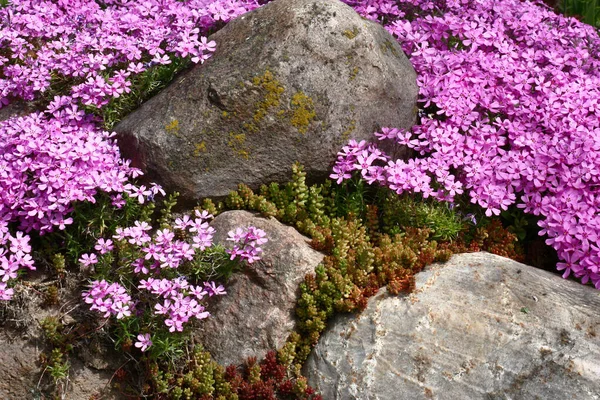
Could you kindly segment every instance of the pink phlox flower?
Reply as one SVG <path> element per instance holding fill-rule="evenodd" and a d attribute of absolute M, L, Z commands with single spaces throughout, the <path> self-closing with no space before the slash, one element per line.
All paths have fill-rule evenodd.
<path fill-rule="evenodd" d="M 137 336 L 137 340 L 134 345 L 136 348 L 140 348 L 141 351 L 144 352 L 150 347 L 151 347 L 153 343 L 151 340 L 150 334 L 146 333 L 147 334 L 138 334 Z"/>
<path fill-rule="evenodd" d="M 565 251 L 561 252 L 560 257 L 564 262 L 557 263 L 557 270 L 562 271 L 564 270 L 562 277 L 566 278 L 570 275 L 571 271 L 577 271 L 578 269 L 577 263 L 584 254 L 584 252 L 577 250 L 573 250 L 571 251 Z"/>
<path fill-rule="evenodd" d="M 206 221 L 213 218 L 215 217 L 207 211 L 205 210 L 199 211 L 201 210 L 194 210 L 196 217 L 201 219 L 202 221 Z"/>
<path fill-rule="evenodd" d="M 14 253 L 31 253 L 31 247 L 29 244 L 30 237 L 22 232 L 18 231 L 14 236 L 9 236 L 10 246 L 10 251 Z"/>
<path fill-rule="evenodd" d="M 114 246 L 112 240 L 108 239 L 106 240 L 103 238 L 99 238 L 94 248 L 96 250 L 101 254 L 105 254 L 113 250 Z"/>
<path fill-rule="evenodd" d="M 202 300 L 209 292 L 204 288 L 201 286 L 190 286 L 190 294 L 191 294 L 197 297 L 198 300 Z"/>
<path fill-rule="evenodd" d="M 14 290 L 12 288 L 8 288 L 6 283 L 4 282 L 0 282 L 0 300 L 5 301 L 11 301 L 14 294 Z"/>
<path fill-rule="evenodd" d="M 82 265 L 87 267 L 88 266 L 98 263 L 98 260 L 95 254 L 91 253 L 92 254 L 82 254 L 79 260 L 78 260 Z"/>
<path fill-rule="evenodd" d="M 227 293 L 222 285 L 217 286 L 215 282 L 204 282 L 204 286 L 206 290 L 207 290 L 210 297 L 214 295 L 224 295 Z"/>
<path fill-rule="evenodd" d="M 184 216 L 175 220 L 175 224 L 172 226 L 176 229 L 185 230 L 189 227 L 192 226 L 192 222 L 189 215 L 184 215 Z"/>

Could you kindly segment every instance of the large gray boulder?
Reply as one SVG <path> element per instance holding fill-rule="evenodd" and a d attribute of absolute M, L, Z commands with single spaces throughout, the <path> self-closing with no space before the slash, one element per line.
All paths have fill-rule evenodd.
<path fill-rule="evenodd" d="M 261 260 L 245 267 L 228 281 L 226 288 L 227 295 L 219 297 L 215 303 L 210 305 L 211 317 L 203 321 L 196 333 L 204 347 L 212 354 L 214 359 L 222 365 L 241 364 L 248 356 L 263 358 L 268 351 L 280 348 L 294 328 L 295 306 L 300 284 L 308 273 L 312 273 L 323 258 L 322 254 L 312 249 L 308 243 L 309 239 L 300 234 L 293 228 L 282 224 L 273 218 L 265 219 L 246 211 L 229 211 L 217 216 L 210 226 L 216 229 L 214 242 L 230 248 L 232 243 L 226 241 L 228 231 L 241 227 L 254 226 L 265 231 L 269 242 L 262 246 L 264 252 Z"/>
<path fill-rule="evenodd" d="M 339 317 L 324 335 L 311 355 L 306 366 L 309 384 L 321 391 L 325 399 L 376 399 L 380 400 L 415 399 L 567 399 L 596 400 L 600 398 L 600 297 L 598 291 L 561 278 L 555 275 L 491 254 L 475 253 L 454 256 L 447 264 L 432 266 L 417 275 L 416 291 L 409 296 L 391 297 L 384 291 L 370 300 L 367 309 L 356 319 L 350 316 Z"/>
<path fill-rule="evenodd" d="M 394 38 L 379 25 L 362 18 L 349 6 L 337 0 L 276 0 L 230 22 L 210 38 L 217 42 L 217 50 L 209 60 L 177 78 L 172 84 L 127 117 L 115 127 L 122 154 L 145 172 L 148 178 L 182 194 L 182 199 L 192 200 L 201 197 L 218 197 L 226 195 L 242 182 L 254 189 L 263 183 L 288 181 L 291 175 L 290 166 L 297 161 L 304 165 L 309 179 L 327 176 L 340 148 L 350 139 L 373 140 L 373 133 L 383 126 L 409 128 L 414 124 L 417 96 L 416 73 Z M 399 156 L 405 150 L 385 149 Z"/>

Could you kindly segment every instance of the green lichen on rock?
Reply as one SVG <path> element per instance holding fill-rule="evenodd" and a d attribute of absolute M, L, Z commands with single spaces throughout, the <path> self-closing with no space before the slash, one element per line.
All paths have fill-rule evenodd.
<path fill-rule="evenodd" d="M 380 45 L 380 48 L 383 53 L 386 54 L 389 52 L 395 57 L 399 58 L 400 56 L 399 52 L 397 50 L 389 39 L 386 39 L 385 42 Z"/>
<path fill-rule="evenodd" d="M 348 141 L 352 133 L 356 128 L 356 120 L 352 119 L 347 127 L 341 135 L 341 138 L 344 143 Z"/>
<path fill-rule="evenodd" d="M 204 141 L 200 141 L 202 142 L 196 143 L 194 145 L 194 149 L 193 153 L 194 157 L 198 157 L 202 154 L 200 153 L 204 153 L 207 151 L 206 146 L 206 142 Z"/>
<path fill-rule="evenodd" d="M 349 80 L 352 81 L 355 79 L 358 74 L 360 70 L 360 68 L 356 66 L 350 71 L 350 73 Z"/>
<path fill-rule="evenodd" d="M 306 133 L 310 122 L 315 119 L 316 115 L 314 107 L 313 100 L 301 91 L 299 91 L 293 95 L 291 100 L 292 116 L 290 120 L 291 124 L 302 133 Z"/>
<path fill-rule="evenodd" d="M 239 156 L 247 160 L 248 160 L 250 155 L 249 150 L 246 145 L 246 135 L 243 133 L 230 132 L 229 135 L 228 146 Z"/>
<path fill-rule="evenodd" d="M 354 26 L 352 30 L 348 29 L 343 32 L 343 35 L 347 37 L 349 39 L 354 39 L 359 33 L 360 32 L 358 28 Z"/>
<path fill-rule="evenodd" d="M 178 137 L 180 129 L 179 122 L 177 119 L 173 119 L 169 124 L 165 125 L 165 131 Z"/>
<path fill-rule="evenodd" d="M 257 133 L 259 132 L 259 128 L 254 123 L 250 122 L 245 122 L 242 124 L 242 128 L 245 132 L 252 133 Z"/>
<path fill-rule="evenodd" d="M 254 77 L 252 81 L 254 85 L 264 90 L 264 98 L 258 105 L 256 110 L 255 110 L 253 118 L 255 123 L 260 123 L 268 113 L 271 108 L 279 108 L 281 96 L 285 90 L 281 83 L 275 78 L 271 71 L 266 70 L 264 74 L 261 76 Z"/>

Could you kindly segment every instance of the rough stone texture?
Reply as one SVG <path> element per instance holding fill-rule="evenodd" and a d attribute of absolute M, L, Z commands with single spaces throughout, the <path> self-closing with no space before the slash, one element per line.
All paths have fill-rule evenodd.
<path fill-rule="evenodd" d="M 66 314 L 64 308 L 47 304 L 43 296 L 38 295 L 39 291 L 28 286 L 19 285 L 15 287 L 15 297 L 9 302 L 5 302 L 0 305 L 0 378 L 0 400 L 34 400 L 54 398 L 54 387 L 49 372 L 45 370 L 41 360 L 43 355 L 48 356 L 52 349 L 41 328 L 42 321 L 48 317 L 58 317 L 63 325 L 75 329 L 75 325 L 95 315 L 81 307 L 73 307 Z M 82 341 L 73 341 L 74 348 L 69 354 L 70 369 L 66 380 L 61 381 L 64 400 L 86 400 L 93 397 L 105 400 L 118 400 L 127 398 L 109 384 L 113 374 L 119 367 L 125 364 L 125 356 L 114 351 L 114 344 L 99 334 L 91 335 Z M 64 296 L 62 304 L 75 304 L 80 301 L 81 291 L 81 278 L 68 277 L 63 283 Z M 28 279 L 32 285 L 37 285 L 49 278 L 41 269 L 29 274 Z"/>
<path fill-rule="evenodd" d="M 3 332 L 0 338 L 0 377 L 0 399 L 32 399 L 36 391 L 37 378 L 40 372 L 37 364 L 41 350 L 35 345 L 21 339 L 10 340 Z"/>
<path fill-rule="evenodd" d="M 79 362 L 73 364 L 70 378 L 68 399 L 79 400 L 84 400 L 98 398 L 105 400 L 125 400 L 131 397 L 121 393 L 117 390 L 112 388 L 109 382 L 114 382 L 113 373 L 108 370 L 98 370 L 86 366 Z"/>
<path fill-rule="evenodd" d="M 34 111 L 30 104 L 26 103 L 18 102 L 14 102 L 10 104 L 1 108 L 0 109 L 0 122 L 7 120 L 12 117 L 17 116 L 22 116 L 33 112 Z"/>
<path fill-rule="evenodd" d="M 262 260 L 245 267 L 242 272 L 236 273 L 226 285 L 227 295 L 221 297 L 208 309 L 213 315 L 202 323 L 198 333 L 203 344 L 221 365 L 240 364 L 249 356 L 255 356 L 260 359 L 270 350 L 276 349 L 283 345 L 294 326 L 294 313 L 299 286 L 306 274 L 311 273 L 322 260 L 323 255 L 308 246 L 308 239 L 291 227 L 286 226 L 273 219 L 265 219 L 245 211 L 230 211 L 219 215 L 211 224 L 216 229 L 215 242 L 231 248 L 231 242 L 226 242 L 227 232 L 238 227 L 255 226 L 266 231 L 269 242 L 262 246 L 264 251 Z"/>
<path fill-rule="evenodd" d="M 349 316 L 338 318 L 322 338 L 310 357 L 306 367 L 310 385 L 322 390 L 324 399 L 376 399 L 380 400 L 415 399 L 570 399 L 591 400 L 600 399 L 600 299 L 598 291 L 501 257 L 484 253 L 456 255 L 445 265 L 436 265 L 417 275 L 417 290 L 409 296 L 391 298 L 384 291 L 370 300 L 367 309 L 356 319 Z"/>
<path fill-rule="evenodd" d="M 33 400 L 43 398 L 48 398 L 53 389 L 49 383 L 48 372 L 43 369 L 40 362 L 40 357 L 45 350 L 43 341 L 35 339 L 26 340 L 16 335 L 8 336 L 5 331 L 0 336 L 0 375 L 0 399 L 7 400 Z M 89 367 L 75 357 L 70 358 L 71 366 L 68 377 L 67 389 L 63 398 L 67 400 L 80 400 L 93 398 L 92 396 L 106 400 L 119 400 L 127 398 L 119 393 L 108 385 L 112 377 L 111 369 L 99 370 Z M 40 379 L 43 373 L 45 379 Z"/>
<path fill-rule="evenodd" d="M 304 165 L 309 179 L 317 179 L 327 175 L 339 149 L 351 138 L 373 140 L 373 133 L 382 126 L 410 128 L 415 120 L 417 89 L 414 69 L 393 37 L 379 25 L 361 18 L 351 7 L 337 0 L 276 0 L 231 22 L 211 37 L 217 42 L 217 50 L 208 61 L 179 76 L 172 84 L 122 121 L 115 128 L 123 155 L 147 173 L 146 177 L 182 194 L 182 200 L 225 196 L 242 181 L 253 189 L 264 183 L 290 180 L 292 163 L 298 161 Z M 398 157 L 407 149 L 385 149 Z"/>

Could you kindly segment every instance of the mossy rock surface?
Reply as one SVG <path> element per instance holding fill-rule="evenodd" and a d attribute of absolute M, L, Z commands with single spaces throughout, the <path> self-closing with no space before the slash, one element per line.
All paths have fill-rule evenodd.
<path fill-rule="evenodd" d="M 409 128 L 415 121 L 414 111 L 418 92 L 415 71 L 394 38 L 379 25 L 363 19 L 350 7 L 337 0 L 276 0 L 233 21 L 211 37 L 217 44 L 217 50 L 209 60 L 180 76 L 168 87 L 115 127 L 123 155 L 144 171 L 148 178 L 182 193 L 184 199 L 225 196 L 242 181 L 253 188 L 272 181 L 283 182 L 289 179 L 290 165 L 297 161 L 304 165 L 310 179 L 326 176 L 340 148 L 350 139 L 373 140 L 373 133 L 383 126 Z M 400 157 L 405 149 L 386 149 Z"/>

